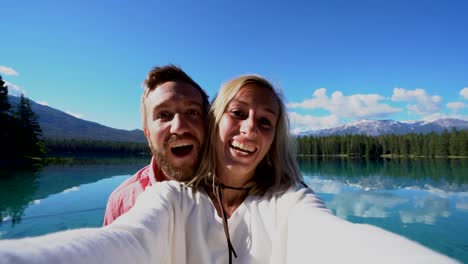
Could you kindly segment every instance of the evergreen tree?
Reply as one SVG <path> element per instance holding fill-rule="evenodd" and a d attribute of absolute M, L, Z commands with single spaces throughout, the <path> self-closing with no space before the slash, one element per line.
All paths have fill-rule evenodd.
<path fill-rule="evenodd" d="M 449 143 L 449 155 L 457 156 L 460 155 L 462 146 L 463 146 L 463 141 L 461 137 L 460 136 L 461 133 L 460 133 L 455 129 L 454 128 L 450 134 Z"/>
<path fill-rule="evenodd" d="M 10 105 L 8 99 L 8 88 L 6 84 L 3 80 L 1 76 L 0 77 L 0 114 L 3 115 L 3 114 L 8 112 L 10 108 Z"/>
<path fill-rule="evenodd" d="M 20 128 L 19 135 L 20 142 L 18 144 L 23 155 L 24 156 L 42 157 L 46 153 L 43 139 L 42 138 L 42 130 L 40 126 L 35 113 L 33 111 L 29 99 L 25 98 L 22 93 L 20 101 L 15 114 Z"/>
<path fill-rule="evenodd" d="M 10 151 L 12 146 L 12 142 L 11 138 L 13 125 L 13 120 L 9 112 L 11 106 L 10 105 L 8 99 L 8 88 L 6 84 L 0 75 L 0 145 L 2 146 L 0 149 L 0 158 L 8 157 Z"/>

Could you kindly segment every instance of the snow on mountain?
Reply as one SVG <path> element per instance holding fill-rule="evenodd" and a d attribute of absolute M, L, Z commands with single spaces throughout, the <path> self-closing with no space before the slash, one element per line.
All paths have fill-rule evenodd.
<path fill-rule="evenodd" d="M 468 129 L 468 121 L 451 118 L 442 118 L 431 121 L 415 121 L 401 122 L 390 120 L 362 120 L 340 125 L 336 127 L 324 129 L 314 130 L 299 133 L 299 136 L 310 135 L 321 136 L 353 134 L 361 134 L 375 136 L 386 134 L 428 133 L 432 132 L 441 133 L 446 129 L 450 131 L 453 128 L 460 130 Z"/>

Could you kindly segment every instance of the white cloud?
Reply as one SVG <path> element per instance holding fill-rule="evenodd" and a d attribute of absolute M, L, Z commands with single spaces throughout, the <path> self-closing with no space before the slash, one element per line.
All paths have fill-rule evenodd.
<path fill-rule="evenodd" d="M 451 211 L 449 199 L 440 197 L 431 196 L 427 196 L 419 200 L 414 201 L 415 207 L 410 210 L 404 210 L 400 211 L 400 218 L 403 223 L 417 223 L 434 224 L 438 218 L 442 217 L 446 218 L 451 215 Z"/>
<path fill-rule="evenodd" d="M 75 186 L 64 190 L 63 191 L 64 194 L 72 192 L 75 192 L 80 190 L 80 187 L 79 186 Z"/>
<path fill-rule="evenodd" d="M 408 199 L 387 193 L 375 192 L 368 192 L 364 191 L 362 192 L 346 192 L 337 194 L 331 202 L 326 204 L 329 208 L 335 211 L 337 216 L 341 218 L 346 219 L 351 216 L 356 216 L 364 218 L 374 217 L 375 218 L 385 218 L 389 216 L 393 208 L 408 201 Z"/>
<path fill-rule="evenodd" d="M 376 94 L 356 94 L 348 96 L 344 95 L 342 92 L 338 91 L 333 92 L 330 97 L 327 95 L 327 91 L 325 88 L 321 88 L 314 91 L 313 98 L 298 102 L 289 103 L 287 107 L 294 108 L 317 109 L 324 109 L 330 112 L 334 116 L 341 118 L 341 117 L 357 119 L 363 119 L 379 117 L 383 117 L 401 111 L 400 109 L 392 107 L 386 104 L 380 102 L 385 99 L 383 96 Z"/>
<path fill-rule="evenodd" d="M 80 119 L 84 116 L 83 114 L 75 113 L 72 112 L 68 110 L 65 111 L 65 112 L 70 115 L 75 116 L 73 117 L 80 118 Z"/>
<path fill-rule="evenodd" d="M 20 74 L 17 72 L 12 68 L 0 65 L 0 74 L 5 75 L 13 75 L 17 76 Z"/>
<path fill-rule="evenodd" d="M 20 87 L 16 85 L 5 80 L 4 80 L 6 85 L 8 86 L 8 91 L 9 95 L 20 96 L 22 94 L 26 94 L 26 91 L 25 91 Z"/>
<path fill-rule="evenodd" d="M 334 194 L 338 194 L 342 193 L 343 189 L 345 188 L 345 184 L 338 182 L 334 180 L 320 179 L 316 179 L 318 178 L 304 176 L 305 182 L 317 193 Z"/>
<path fill-rule="evenodd" d="M 420 118 L 420 120 L 429 121 L 433 121 L 437 119 L 444 118 L 448 117 L 448 116 L 441 113 L 432 113 L 434 114 L 427 115 Z"/>
<path fill-rule="evenodd" d="M 461 89 L 459 94 L 463 97 L 463 98 L 468 100 L 468 87 L 463 88 L 462 91 Z"/>
<path fill-rule="evenodd" d="M 391 100 L 397 102 L 412 102 L 416 103 L 407 105 L 407 109 L 419 115 L 426 115 L 434 113 L 440 111 L 440 106 L 442 99 L 441 97 L 436 95 L 432 96 L 426 93 L 427 92 L 423 89 L 407 90 L 403 88 L 394 88 L 393 93 Z"/>
<path fill-rule="evenodd" d="M 456 200 L 455 206 L 457 209 L 463 211 L 468 212 L 468 199 L 462 199 L 457 201 Z"/>
<path fill-rule="evenodd" d="M 339 119 L 337 116 L 333 115 L 319 117 L 308 115 L 302 115 L 295 112 L 289 112 L 289 117 L 291 125 L 295 129 L 291 132 L 296 133 L 303 131 L 319 129 L 332 127 L 338 125 Z"/>
<path fill-rule="evenodd" d="M 38 199 L 31 201 L 30 204 L 37 205 L 38 205 L 42 202 L 41 201 L 40 199 Z"/>
<path fill-rule="evenodd" d="M 456 113 L 460 110 L 467 107 L 465 103 L 461 102 L 449 102 L 448 104 L 447 102 L 447 107 L 453 111 L 455 113 Z"/>
<path fill-rule="evenodd" d="M 38 104 L 46 106 L 49 106 L 49 103 L 45 101 L 37 101 Z"/>
<path fill-rule="evenodd" d="M 455 113 L 450 114 L 434 113 L 429 115 L 423 116 L 418 120 L 431 121 L 433 121 L 437 119 L 444 118 L 453 118 L 457 119 L 466 120 L 468 121 L 468 115 L 465 115 L 457 113 L 453 112 Z"/>

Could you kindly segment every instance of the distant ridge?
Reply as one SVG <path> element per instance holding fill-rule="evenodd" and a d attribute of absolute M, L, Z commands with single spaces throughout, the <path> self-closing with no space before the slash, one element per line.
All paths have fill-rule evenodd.
<path fill-rule="evenodd" d="M 105 126 L 98 123 L 77 118 L 62 111 L 46 106 L 39 104 L 30 99 L 32 109 L 38 117 L 38 120 L 42 129 L 44 138 L 53 139 L 82 139 L 108 141 L 127 142 L 134 142 L 143 143 L 147 142 L 142 130 L 137 129 L 133 130 L 129 130 L 117 129 Z M 8 96 L 9 101 L 13 108 L 15 106 L 20 102 L 20 97 Z"/>
<path fill-rule="evenodd" d="M 130 130 L 117 129 L 105 126 L 98 123 L 77 118 L 64 112 L 51 107 L 42 105 L 30 100 L 32 109 L 37 115 L 45 138 L 52 139 L 83 139 L 109 141 L 146 143 L 147 141 L 142 130 L 138 129 Z M 429 133 L 432 132 L 441 133 L 446 129 L 450 131 L 453 127 L 461 130 L 468 129 L 468 121 L 451 118 L 442 118 L 432 121 L 423 121 L 401 122 L 390 120 L 361 120 L 326 129 L 313 130 L 299 133 L 298 136 L 310 135 L 321 136 L 355 134 L 359 134 L 375 136 L 387 134 Z M 8 96 L 10 102 L 13 107 L 19 103 L 20 97 Z"/>
<path fill-rule="evenodd" d="M 423 121 L 401 122 L 390 120 L 363 120 L 345 124 L 336 127 L 324 129 L 314 130 L 298 133 L 299 136 L 311 135 L 318 136 L 340 135 L 353 134 L 358 134 L 374 136 L 389 134 L 395 134 L 399 135 L 411 133 L 420 133 L 424 134 L 432 132 L 441 133 L 446 129 L 450 131 L 453 127 L 459 130 L 464 130 L 468 129 L 468 121 L 451 118 L 442 118 L 431 121 Z"/>

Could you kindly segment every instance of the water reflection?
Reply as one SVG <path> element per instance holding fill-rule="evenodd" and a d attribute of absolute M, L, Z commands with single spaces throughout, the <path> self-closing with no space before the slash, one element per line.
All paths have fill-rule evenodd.
<path fill-rule="evenodd" d="M 370 189 L 395 189 L 418 186 L 425 188 L 429 188 L 440 189 L 444 191 L 458 192 L 468 190 L 468 160 L 464 159 L 387 159 L 372 160 L 339 158 L 333 159 L 324 159 L 300 158 L 299 162 L 303 175 L 308 176 L 320 176 L 331 180 L 345 183 L 347 185 L 355 185 Z"/>
<path fill-rule="evenodd" d="M 366 223 L 378 226 L 414 240 L 433 249 L 468 263 L 468 236 L 461 234 L 468 234 L 468 167 L 468 160 L 383 160 L 327 159 L 326 160 L 301 158 L 300 163 L 302 172 L 308 185 L 324 200 L 327 206 L 339 217 L 357 223 Z"/>
<path fill-rule="evenodd" d="M 12 226 L 13 226 L 21 221 L 21 217 L 25 209 L 32 200 L 33 202 L 33 197 L 38 187 L 36 180 L 37 176 L 35 170 L 22 170 L 18 171 L 4 170 L 0 172 L 0 225 L 6 221 L 11 221 Z"/>
<path fill-rule="evenodd" d="M 308 185 L 312 187 L 325 202 L 329 208 L 339 216 L 356 223 L 366 223 L 378 226 L 416 241 L 433 249 L 468 263 L 468 235 L 468 214 L 468 160 L 382 160 L 330 159 L 300 159 L 301 170 Z M 106 202 L 110 192 L 133 173 L 149 162 L 148 157 L 137 161 L 129 159 L 77 161 L 72 164 L 47 166 L 38 171 L 0 171 L 0 215 L 4 221 L 0 228 L 0 239 L 40 235 L 66 229 L 101 226 Z"/>
<path fill-rule="evenodd" d="M 318 193 L 326 197 L 328 207 L 334 211 L 339 217 L 346 219 L 353 217 L 368 218 L 381 218 L 398 217 L 403 224 L 415 223 L 434 224 L 438 218 L 446 218 L 452 215 L 453 210 L 467 211 L 468 205 L 468 163 L 464 160 L 381 160 L 377 161 L 344 159 L 325 160 L 311 159 L 301 159 L 300 164 L 307 183 Z"/>
<path fill-rule="evenodd" d="M 117 175 L 131 175 L 149 162 L 148 158 L 88 158 L 84 159 L 75 159 L 72 163 L 64 164 L 51 165 L 41 168 L 26 170 L 0 170 L 0 225 L 10 222 L 12 227 L 20 223 L 25 210 L 28 206 L 40 204 L 41 201 L 52 195 L 60 193 L 69 193 L 79 191 L 81 185 L 92 183 Z"/>

